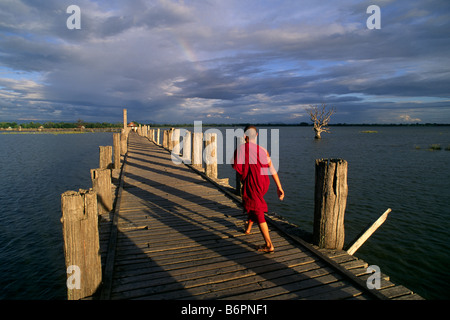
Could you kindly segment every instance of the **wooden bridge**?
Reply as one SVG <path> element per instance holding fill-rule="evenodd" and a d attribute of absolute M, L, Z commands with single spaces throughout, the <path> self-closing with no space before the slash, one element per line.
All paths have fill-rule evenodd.
<path fill-rule="evenodd" d="M 245 235 L 243 231 L 245 218 L 238 198 L 228 191 L 226 186 L 221 186 L 186 164 L 177 165 L 172 162 L 170 152 L 145 138 L 132 132 L 129 136 L 127 152 L 119 181 L 116 206 L 109 218 L 100 218 L 100 248 L 102 253 L 103 283 L 100 299 L 191 299 L 221 299 L 244 300 L 267 299 L 422 299 L 408 289 L 390 282 L 386 275 L 381 275 L 381 288 L 377 290 L 368 290 L 366 281 L 370 274 L 366 273 L 369 264 L 343 251 L 320 250 L 301 239 L 298 228 L 275 216 L 267 217 L 275 250 L 273 254 L 258 253 L 254 248 L 264 242 L 258 228 L 254 226 L 252 235 Z"/>

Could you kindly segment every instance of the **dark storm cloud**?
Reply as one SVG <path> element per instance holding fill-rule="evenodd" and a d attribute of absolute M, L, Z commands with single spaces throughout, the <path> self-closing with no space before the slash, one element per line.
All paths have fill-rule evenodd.
<path fill-rule="evenodd" d="M 308 121 L 305 110 L 309 105 L 325 102 L 338 108 L 336 122 L 403 122 L 412 120 L 450 122 L 449 93 L 450 74 L 449 1 L 377 1 L 381 9 L 381 30 L 368 30 L 366 8 L 373 3 L 357 1 L 268 1 L 133 1 L 116 0 L 112 1 L 33 1 L 17 0 L 0 2 L 0 118 L 52 118 L 62 120 L 74 119 L 120 121 L 121 109 L 125 106 L 134 119 L 173 122 L 192 120 L 227 122 L 252 119 L 262 122 L 295 122 Z M 70 30 L 66 28 L 67 6 L 77 4 L 81 10 L 81 30 Z"/>

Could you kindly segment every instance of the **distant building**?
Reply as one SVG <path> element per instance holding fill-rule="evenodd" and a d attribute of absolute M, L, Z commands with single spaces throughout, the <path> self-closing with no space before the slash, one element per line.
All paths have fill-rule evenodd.
<path fill-rule="evenodd" d="M 138 127 L 134 122 L 129 122 L 127 126 L 132 130 L 136 132 Z"/>

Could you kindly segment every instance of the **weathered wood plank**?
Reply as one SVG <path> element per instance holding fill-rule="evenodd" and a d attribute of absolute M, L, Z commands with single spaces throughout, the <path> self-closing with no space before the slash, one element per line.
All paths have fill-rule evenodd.
<path fill-rule="evenodd" d="M 350 255 L 353 255 L 364 243 L 386 220 L 388 215 L 392 210 L 389 208 L 358 238 L 350 247 L 347 251 Z"/>
<path fill-rule="evenodd" d="M 269 281 L 276 282 L 283 277 L 296 277 L 296 271 L 292 268 L 290 269 L 278 263 L 272 263 L 268 260 L 265 265 L 259 261 L 253 261 L 254 267 L 242 268 L 240 264 L 235 265 L 235 269 L 241 267 L 240 269 L 232 272 L 222 272 L 218 274 L 211 274 L 206 277 L 202 273 L 190 273 L 191 277 L 187 279 L 187 273 L 180 274 L 183 278 L 183 289 L 189 289 L 188 293 L 183 290 L 178 290 L 177 287 L 178 282 L 174 282 L 165 287 L 159 286 L 155 286 L 151 293 L 146 288 L 138 294 L 143 294 L 154 299 L 162 299 L 166 298 L 170 295 L 178 299 L 191 297 L 195 296 L 196 299 L 217 298 L 226 295 L 225 290 L 228 295 L 231 291 L 234 295 L 237 290 L 248 290 L 249 286 L 262 281 Z M 302 266 L 306 270 L 321 268 L 307 257 L 304 257 Z M 209 294 L 216 292 L 214 298 Z M 174 293 L 174 290 L 179 292 Z"/>

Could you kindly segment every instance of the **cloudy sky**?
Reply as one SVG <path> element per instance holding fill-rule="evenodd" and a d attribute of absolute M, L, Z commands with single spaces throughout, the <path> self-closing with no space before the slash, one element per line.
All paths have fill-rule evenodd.
<path fill-rule="evenodd" d="M 280 122 L 289 123 L 310 122 L 305 109 L 310 105 L 326 103 L 338 110 L 331 122 L 338 123 L 450 123 L 450 0 L 321 1 L 311 0 L 35 0 L 0 0 L 0 120 L 53 121 L 96 121 L 121 122 L 123 108 L 128 108 L 128 120 L 180 123 L 190 123 L 198 119 L 209 123 Z M 380 7 L 381 29 L 369 29 L 366 22 L 373 15 L 366 10 L 372 4 Z M 77 5 L 80 9 L 80 29 L 68 29 L 67 21 L 74 22 L 70 5 Z"/>

